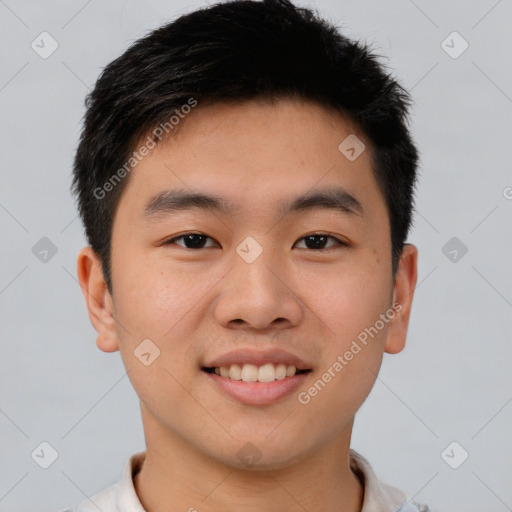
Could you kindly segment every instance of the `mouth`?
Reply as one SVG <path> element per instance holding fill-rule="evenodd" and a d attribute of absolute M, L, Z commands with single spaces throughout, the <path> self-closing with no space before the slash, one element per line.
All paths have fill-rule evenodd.
<path fill-rule="evenodd" d="M 217 392 L 245 405 L 260 406 L 269 405 L 289 398 L 301 387 L 305 385 L 315 369 L 297 354 L 275 347 L 264 350 L 257 350 L 253 347 L 244 348 L 240 347 L 235 351 L 225 353 L 214 358 L 201 361 L 199 367 L 207 385 Z"/>
<path fill-rule="evenodd" d="M 306 368 L 299 369 L 292 365 L 266 363 L 261 365 L 247 364 L 232 364 L 228 366 L 212 367 L 201 367 L 201 373 L 205 378 L 207 383 L 223 395 L 229 397 L 239 403 L 250 406 L 267 406 L 293 396 L 301 386 L 304 386 L 312 369 Z"/>
<path fill-rule="evenodd" d="M 200 370 L 209 374 L 213 374 L 230 380 L 251 383 L 257 382 L 262 383 L 267 383 L 282 380 L 311 372 L 311 369 L 307 368 L 302 369 L 294 366 L 281 363 L 276 364 L 268 363 L 262 365 L 258 365 L 246 363 L 247 364 L 232 364 L 228 366 L 212 367 L 204 367 Z"/>

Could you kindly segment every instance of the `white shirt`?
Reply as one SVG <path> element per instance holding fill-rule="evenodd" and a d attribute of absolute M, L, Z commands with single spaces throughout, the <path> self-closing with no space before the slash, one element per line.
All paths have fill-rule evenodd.
<path fill-rule="evenodd" d="M 146 452 L 142 451 L 133 454 L 125 462 L 121 480 L 104 489 L 75 507 L 63 510 L 61 512 L 104 512 L 146 512 L 136 494 L 132 478 L 140 471 Z M 428 507 L 416 503 L 407 499 L 406 495 L 397 489 L 379 481 L 367 460 L 351 448 L 350 453 L 350 462 L 351 468 L 360 478 L 364 488 L 364 498 L 361 512 L 429 512 Z"/>

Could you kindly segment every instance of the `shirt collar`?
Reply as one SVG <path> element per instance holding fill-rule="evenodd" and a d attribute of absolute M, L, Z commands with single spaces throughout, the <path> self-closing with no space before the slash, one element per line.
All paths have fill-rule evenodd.
<path fill-rule="evenodd" d="M 352 470 L 360 479 L 364 489 L 364 493 L 363 504 L 361 512 L 371 512 L 398 511 L 407 500 L 406 495 L 397 489 L 379 481 L 373 469 L 365 458 L 351 448 L 350 453 L 350 466 Z"/>
<path fill-rule="evenodd" d="M 133 479 L 140 470 L 145 459 L 146 451 L 139 451 L 129 457 L 124 466 L 123 472 L 119 487 L 118 506 L 119 510 L 133 512 L 146 512 L 141 503 L 136 493 L 134 486 Z"/>

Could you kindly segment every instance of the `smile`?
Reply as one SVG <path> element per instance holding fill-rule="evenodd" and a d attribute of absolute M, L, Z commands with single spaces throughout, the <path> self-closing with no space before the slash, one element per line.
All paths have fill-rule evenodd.
<path fill-rule="evenodd" d="M 233 364 L 228 366 L 224 366 L 212 368 L 204 368 L 203 370 L 209 373 L 213 373 L 222 377 L 237 381 L 266 383 L 284 379 L 288 377 L 292 377 L 297 374 L 309 372 L 311 370 L 299 370 L 294 366 L 281 363 L 276 365 L 271 363 L 269 363 L 259 366 L 252 364 Z"/>
<path fill-rule="evenodd" d="M 280 364 L 265 364 L 258 366 L 251 364 L 234 364 L 227 366 L 203 368 L 201 373 L 206 378 L 209 385 L 225 396 L 229 397 L 239 403 L 255 406 L 269 405 L 279 401 L 297 392 L 308 377 L 312 370 L 298 370 L 295 366 Z"/>

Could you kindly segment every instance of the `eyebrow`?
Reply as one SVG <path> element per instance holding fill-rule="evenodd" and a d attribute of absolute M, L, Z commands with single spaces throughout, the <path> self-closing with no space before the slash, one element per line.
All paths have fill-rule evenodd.
<path fill-rule="evenodd" d="M 172 213 L 194 209 L 198 209 L 220 213 L 233 216 L 239 212 L 239 208 L 233 203 L 217 195 L 192 192 L 182 189 L 161 191 L 147 201 L 141 215 L 144 219 L 149 220 L 168 215 Z M 364 216 L 364 210 L 361 202 L 344 188 L 331 186 L 317 189 L 291 199 L 285 200 L 277 206 L 277 213 L 283 216 L 293 213 L 322 209 L 332 210 L 345 215 L 356 216 Z"/>

